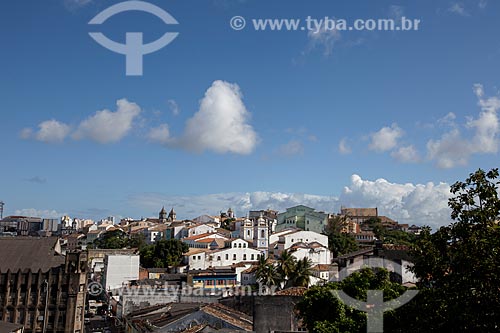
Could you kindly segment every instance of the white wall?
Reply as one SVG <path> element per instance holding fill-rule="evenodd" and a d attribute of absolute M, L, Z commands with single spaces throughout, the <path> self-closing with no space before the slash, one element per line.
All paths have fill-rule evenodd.
<path fill-rule="evenodd" d="M 125 283 L 132 280 L 139 280 L 139 255 L 106 255 L 105 260 L 105 286 L 106 290 L 119 288 Z"/>

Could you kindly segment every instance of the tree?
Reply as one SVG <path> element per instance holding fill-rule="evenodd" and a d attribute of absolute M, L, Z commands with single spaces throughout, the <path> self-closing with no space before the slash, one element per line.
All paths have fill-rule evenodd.
<path fill-rule="evenodd" d="M 365 268 L 357 272 L 353 273 L 349 276 L 340 282 L 332 282 L 322 286 L 315 286 L 307 290 L 302 299 L 296 306 L 300 317 L 310 332 L 366 332 L 366 313 L 349 308 L 337 298 L 334 293 L 335 290 L 343 290 L 349 295 L 359 300 L 366 301 L 367 290 L 382 290 L 384 293 L 384 301 L 398 297 L 407 289 L 397 283 L 390 282 L 389 273 L 386 269 L 375 269 Z M 394 312 L 387 312 L 384 317 L 392 320 L 385 320 L 389 322 L 393 321 Z"/>
<path fill-rule="evenodd" d="M 263 254 L 259 258 L 258 266 L 256 272 L 256 277 L 257 281 L 267 286 L 277 286 L 280 282 L 280 277 L 277 271 L 275 266 L 271 263 L 268 260 Z"/>
<path fill-rule="evenodd" d="M 95 240 L 92 244 L 94 248 L 107 249 L 118 249 L 127 248 L 129 241 L 128 237 L 126 233 L 118 229 L 114 230 L 105 232 L 101 238 Z"/>
<path fill-rule="evenodd" d="M 451 186 L 451 192 L 454 196 L 448 201 L 452 211 L 451 216 L 454 221 L 450 226 L 442 227 L 432 235 L 429 228 L 423 230 L 412 251 L 415 266 L 411 269 L 420 280 L 418 286 L 421 291 L 417 301 L 426 312 L 418 317 L 422 320 L 413 324 L 422 331 L 436 331 L 441 330 L 463 332 L 467 331 L 488 332 L 498 331 L 500 327 L 500 229 L 499 225 L 500 209 L 500 201 L 498 197 L 498 168 L 487 172 L 480 169 L 473 173 L 463 182 L 457 182 Z"/>
<path fill-rule="evenodd" d="M 359 247 L 354 237 L 347 233 L 342 232 L 343 228 L 347 226 L 348 222 L 348 216 L 342 216 L 338 215 L 329 219 L 328 223 L 325 229 L 325 233 L 328 237 L 329 242 L 328 243 L 330 251 L 332 252 L 334 257 L 337 257 L 348 253 L 353 252 L 359 249 Z"/>
<path fill-rule="evenodd" d="M 290 277 L 291 285 L 295 287 L 308 287 L 312 273 L 311 268 L 312 268 L 312 264 L 310 259 L 306 257 L 302 259 L 296 261 L 292 271 L 290 273 Z"/>
<path fill-rule="evenodd" d="M 289 286 L 289 281 L 293 272 L 295 269 L 296 261 L 295 257 L 291 255 L 291 253 L 287 250 L 283 250 L 277 261 L 277 273 L 279 274 L 281 282 L 283 283 L 283 287 Z"/>
<path fill-rule="evenodd" d="M 189 249 L 188 245 L 176 239 L 172 239 L 168 240 L 161 240 L 151 245 L 143 247 L 140 253 L 141 265 L 145 267 L 164 268 L 168 268 L 179 265 L 182 259 L 184 253 L 186 253 Z"/>

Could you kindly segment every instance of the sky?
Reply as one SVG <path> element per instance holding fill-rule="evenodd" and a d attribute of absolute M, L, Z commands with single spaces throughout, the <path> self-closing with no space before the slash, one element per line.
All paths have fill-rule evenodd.
<path fill-rule="evenodd" d="M 98 14 L 120 0 L 17 0 L 0 4 L 0 77 L 1 115 L 0 200 L 5 202 L 5 214 L 50 217 L 70 216 L 97 220 L 109 216 L 141 218 L 157 215 L 162 206 L 175 208 L 178 218 L 187 219 L 232 208 L 242 217 L 252 209 L 284 209 L 301 203 L 320 210 L 337 213 L 341 207 L 379 207 L 379 212 L 403 223 L 437 226 L 449 224 L 449 186 L 479 168 L 488 170 L 498 166 L 499 139 L 500 3 L 491 0 L 353 1 L 175 0 L 148 1 L 173 16 L 178 24 L 167 24 L 151 13 L 136 11 L 119 12 L 100 25 L 87 24 Z M 252 23 L 258 19 L 302 19 L 309 18 L 339 20 L 405 18 L 421 20 L 417 31 L 356 31 L 328 29 L 285 31 L 257 30 Z M 143 76 L 126 75 L 125 55 L 110 51 L 91 38 L 89 32 L 99 32 L 118 43 L 124 43 L 127 32 L 143 32 L 144 43 L 154 42 L 167 32 L 178 32 L 177 37 L 162 49 L 143 56 Z M 235 16 L 246 18 L 246 27 L 236 31 L 230 24 Z"/>

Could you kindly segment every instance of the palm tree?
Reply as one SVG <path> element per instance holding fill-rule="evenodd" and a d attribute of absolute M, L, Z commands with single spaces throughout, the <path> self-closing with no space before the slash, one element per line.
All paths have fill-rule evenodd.
<path fill-rule="evenodd" d="M 295 269 L 296 262 L 296 258 L 293 256 L 291 254 L 288 250 L 284 250 L 278 259 L 277 273 L 278 272 L 281 278 L 281 282 L 283 282 L 284 283 L 283 288 L 287 286 L 289 280 Z"/>
<path fill-rule="evenodd" d="M 294 269 L 290 278 L 292 286 L 299 287 L 308 287 L 312 273 L 311 268 L 312 270 L 312 263 L 310 259 L 306 257 L 302 259 L 297 261 L 295 265 Z"/>
<path fill-rule="evenodd" d="M 256 277 L 257 281 L 267 286 L 272 286 L 277 285 L 280 281 L 279 276 L 275 267 L 272 263 L 268 262 L 267 257 L 266 259 L 264 255 L 260 255 L 258 266 L 256 272 Z"/>

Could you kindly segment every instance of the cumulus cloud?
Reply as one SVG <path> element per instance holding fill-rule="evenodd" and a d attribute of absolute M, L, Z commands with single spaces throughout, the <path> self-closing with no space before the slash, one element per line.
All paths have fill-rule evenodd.
<path fill-rule="evenodd" d="M 79 140 L 87 138 L 102 144 L 118 142 L 127 135 L 131 129 L 134 119 L 141 113 L 141 109 L 137 104 L 130 102 L 125 99 L 121 99 L 117 101 L 117 111 L 113 112 L 106 109 L 98 111 L 92 116 L 81 122 L 77 130 L 73 135 L 74 139 Z"/>
<path fill-rule="evenodd" d="M 410 146 L 404 146 L 399 148 L 391 153 L 391 156 L 397 160 L 398 161 L 404 163 L 416 163 L 420 161 L 420 158 L 418 153 L 416 149 L 413 145 L 408 145 Z"/>
<path fill-rule="evenodd" d="M 438 167 L 445 168 L 451 168 L 460 165 L 466 165 L 471 155 L 476 154 L 493 154 L 498 152 L 500 127 L 500 121 L 497 114 L 500 107 L 500 99 L 497 97 L 485 97 L 484 87 L 479 84 L 474 84 L 473 89 L 474 93 L 478 99 L 478 105 L 481 110 L 477 118 L 470 117 L 465 124 L 465 128 L 473 131 L 472 137 L 464 137 L 460 129 L 456 127 L 448 132 L 443 134 L 440 139 L 434 140 L 429 140 L 427 144 L 427 150 L 428 158 L 435 161 Z"/>
<path fill-rule="evenodd" d="M 20 133 L 20 137 L 23 139 L 31 139 L 33 138 L 39 141 L 46 143 L 58 143 L 63 142 L 70 132 L 70 126 L 56 120 L 49 120 L 41 122 L 38 126 L 38 131 L 34 131 L 30 128 L 24 128 Z"/>
<path fill-rule="evenodd" d="M 402 137 L 403 133 L 402 129 L 399 128 L 397 124 L 393 123 L 390 127 L 384 127 L 378 131 L 370 135 L 371 140 L 369 145 L 369 149 L 375 151 L 379 152 L 383 152 L 388 151 L 396 147 L 398 143 L 398 139 Z"/>
<path fill-rule="evenodd" d="M 15 210 L 14 215 L 19 216 L 35 217 L 48 218 L 60 218 L 65 215 L 67 214 L 58 212 L 55 210 L 43 210 L 32 208 L 28 208 L 26 209 L 21 209 Z"/>
<path fill-rule="evenodd" d="M 297 140 L 292 140 L 281 146 L 278 148 L 278 152 L 280 155 L 291 156 L 296 155 L 300 155 L 304 153 L 304 148 L 303 143 Z"/>
<path fill-rule="evenodd" d="M 187 121 L 184 133 L 180 139 L 176 141 L 176 144 L 194 151 L 200 151 L 209 150 L 220 153 L 250 154 L 255 148 L 258 142 L 258 136 L 249 122 L 251 114 L 247 110 L 242 100 L 243 96 L 238 85 L 223 81 L 217 80 L 210 87 L 201 101 L 199 110 Z"/>
<path fill-rule="evenodd" d="M 230 207 L 235 210 L 238 216 L 245 216 L 249 210 L 272 209 L 283 211 L 287 208 L 302 204 L 329 213 L 338 213 L 341 206 L 352 207 L 378 207 L 379 214 L 388 216 L 402 223 L 422 225 L 429 225 L 435 229 L 439 227 L 450 223 L 450 212 L 447 203 L 450 196 L 449 185 L 445 183 L 435 184 L 431 182 L 424 184 L 404 184 L 392 183 L 384 179 L 378 179 L 374 181 L 364 180 L 358 175 L 353 175 L 348 186 L 344 188 L 339 196 L 333 196 L 294 193 L 272 192 L 239 192 L 210 194 L 191 196 L 172 196 L 155 193 L 141 193 L 128 197 L 129 205 L 148 211 L 151 216 L 157 215 L 158 209 L 164 206 L 173 206 L 181 218 L 192 218 L 204 214 L 217 214 L 221 211 L 225 211 Z"/>
<path fill-rule="evenodd" d="M 153 128 L 152 128 L 148 134 L 148 137 L 151 141 L 156 142 L 162 144 L 168 144 L 173 140 L 170 136 L 170 132 L 168 124 L 162 124 L 157 127 Z"/>
<path fill-rule="evenodd" d="M 352 150 L 350 146 L 347 141 L 347 138 L 342 138 L 344 139 L 341 139 L 338 145 L 338 149 L 341 154 L 348 154 L 352 153 Z"/>
<path fill-rule="evenodd" d="M 450 186 L 445 183 L 435 184 L 431 182 L 424 184 L 413 184 L 409 183 L 405 184 L 392 183 L 384 179 L 378 179 L 374 181 L 366 180 L 362 179 L 358 174 L 351 177 L 351 184 L 343 189 L 340 199 L 341 204 L 348 207 L 378 207 L 380 215 L 386 215 L 402 223 L 429 225 L 434 228 L 450 223 L 450 211 L 447 205 L 448 200 L 450 197 Z"/>

